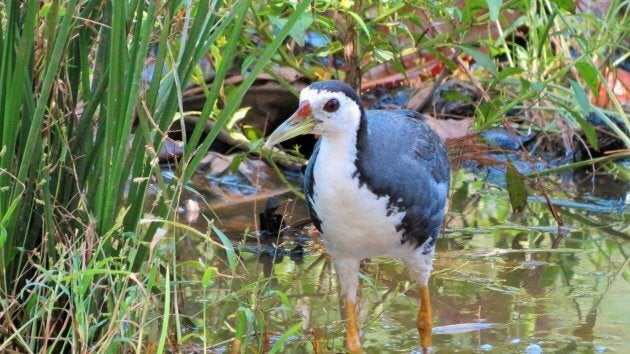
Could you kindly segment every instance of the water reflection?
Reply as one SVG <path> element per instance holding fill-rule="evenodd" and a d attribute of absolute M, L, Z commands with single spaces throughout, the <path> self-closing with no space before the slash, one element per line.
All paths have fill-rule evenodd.
<path fill-rule="evenodd" d="M 630 288 L 630 231 L 624 195 L 622 212 L 575 207 L 570 203 L 556 206 L 569 231 L 557 250 L 550 247 L 559 236 L 554 219 L 544 203 L 530 202 L 523 215 L 513 216 L 505 191 L 472 174 L 458 171 L 454 180 L 446 233 L 437 243 L 434 275 L 430 286 L 436 331 L 433 337 L 433 352 L 519 352 L 542 350 L 562 353 L 611 351 L 626 352 L 630 351 L 630 314 L 626 303 Z M 240 251 L 241 264 L 232 273 L 222 252 L 202 243 L 181 243 L 180 254 L 216 269 L 216 276 L 204 286 L 200 286 L 204 274 L 193 267 L 187 268 L 191 279 L 199 278 L 199 283 L 189 283 L 184 288 L 184 311 L 192 319 L 197 335 L 202 335 L 219 350 L 229 348 L 238 326 L 240 313 L 247 319 L 246 333 L 253 333 L 246 345 L 252 350 L 271 346 L 292 326 L 300 324 L 298 331 L 288 336 L 284 352 L 341 352 L 343 332 L 337 305 L 337 285 L 335 276 L 319 241 L 306 237 L 308 226 L 265 243 L 243 236 L 244 227 L 254 225 L 251 219 L 265 203 L 224 208 L 218 211 Z M 361 324 L 363 322 L 364 346 L 367 353 L 408 352 L 418 349 L 415 321 L 418 293 L 401 262 L 389 259 L 373 259 L 362 264 Z M 566 187 L 551 194 L 557 200 L 595 203 L 575 187 Z M 296 221 L 305 215 L 304 205 L 291 200 L 280 207 Z M 295 258 L 291 251 L 302 246 L 306 252 Z M 627 193 L 627 188 L 615 187 L 618 192 Z M 241 220 L 231 223 L 235 215 Z M 244 222 L 243 214 L 251 218 Z"/>

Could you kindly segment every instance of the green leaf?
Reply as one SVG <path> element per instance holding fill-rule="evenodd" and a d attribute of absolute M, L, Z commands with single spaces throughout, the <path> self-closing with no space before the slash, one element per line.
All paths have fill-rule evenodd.
<path fill-rule="evenodd" d="M 500 81 L 510 76 L 519 74 L 523 72 L 523 69 L 518 67 L 509 67 L 502 70 L 499 73 L 499 79 Z"/>
<path fill-rule="evenodd" d="M 169 334 L 169 324 L 171 304 L 170 301 L 171 292 L 170 283 L 170 267 L 167 266 L 166 269 L 164 290 L 163 317 L 161 329 L 159 337 L 158 344 L 157 353 L 163 353 L 164 351 L 166 340 Z"/>
<path fill-rule="evenodd" d="M 223 245 L 226 252 L 227 257 L 229 266 L 231 271 L 235 270 L 237 263 L 237 258 L 236 254 L 234 250 L 234 246 L 229 238 L 219 229 L 212 223 L 212 229 L 217 235 L 221 241 Z"/>
<path fill-rule="evenodd" d="M 360 16 L 359 16 L 355 13 L 351 11 L 346 11 L 348 14 L 352 16 L 362 29 L 363 31 L 366 35 L 368 39 L 371 39 L 371 37 L 368 29 L 365 23 L 361 18 Z"/>
<path fill-rule="evenodd" d="M 242 128 L 244 134 L 247 138 L 248 140 L 253 141 L 254 141 L 262 139 L 264 135 L 260 129 L 251 125 L 244 125 Z"/>
<path fill-rule="evenodd" d="M 466 53 L 472 57 L 475 61 L 477 63 L 490 72 L 493 77 L 498 78 L 498 71 L 496 66 L 491 58 L 487 55 L 481 52 L 476 49 L 469 46 L 461 45 L 454 45 L 461 49 Z"/>
<path fill-rule="evenodd" d="M 511 163 L 508 166 L 506 174 L 506 181 L 510 202 L 512 207 L 513 213 L 518 213 L 523 211 L 527 203 L 528 192 L 525 184 L 523 175 L 521 175 Z"/>
<path fill-rule="evenodd" d="M 597 136 L 595 128 L 585 119 L 581 115 L 574 111 L 570 110 L 567 107 L 567 110 L 574 118 L 581 128 L 586 137 L 588 142 L 594 149 L 599 151 L 599 148 Z"/>
<path fill-rule="evenodd" d="M 390 61 L 394 56 L 394 54 L 392 51 L 384 49 L 375 48 L 374 51 L 374 55 L 380 60 L 384 62 Z"/>
<path fill-rule="evenodd" d="M 12 200 L 8 208 L 6 209 L 4 214 L 0 220 L 0 225 L 5 225 L 7 224 L 18 207 L 19 206 L 22 199 L 21 195 Z"/>
<path fill-rule="evenodd" d="M 398 60 L 395 60 L 390 63 L 393 67 L 394 69 L 400 73 L 408 80 L 407 71 L 407 70 L 402 62 Z"/>
<path fill-rule="evenodd" d="M 310 14 L 305 12 L 299 17 L 295 23 L 291 28 L 289 32 L 289 36 L 294 39 L 299 46 L 304 46 L 305 44 L 304 40 L 305 36 L 305 33 L 309 28 L 313 22 L 313 18 Z M 283 28 L 287 23 L 288 19 L 285 19 L 274 16 L 269 16 L 269 19 L 273 25 L 279 28 Z"/>
<path fill-rule="evenodd" d="M 500 11 L 502 4 L 502 0 L 485 0 L 489 10 L 490 21 L 497 21 Z"/>
<path fill-rule="evenodd" d="M 214 267 L 210 267 L 206 268 L 202 277 L 202 280 L 201 285 L 205 287 L 209 285 L 211 281 L 215 278 L 217 273 L 217 269 Z"/>
<path fill-rule="evenodd" d="M 248 112 L 251 108 L 252 107 L 243 107 L 239 109 L 233 114 L 233 115 L 226 123 L 225 128 L 226 130 L 230 130 L 239 122 L 245 118 Z"/>
<path fill-rule="evenodd" d="M 481 102 L 477 107 L 476 111 L 475 112 L 477 119 L 481 125 L 482 126 L 486 126 L 490 123 L 489 118 L 491 114 L 492 106 L 489 102 L 485 101 L 486 102 Z"/>
<path fill-rule="evenodd" d="M 289 338 L 300 330 L 303 324 L 302 322 L 296 324 L 287 330 L 274 344 L 269 353 L 272 354 L 278 353 L 284 349 L 284 345 L 285 343 Z"/>
<path fill-rule="evenodd" d="M 0 249 L 3 247 L 7 239 L 7 231 L 5 227 L 1 226 L 0 227 Z"/>
<path fill-rule="evenodd" d="M 237 321 L 236 328 L 235 339 L 241 340 L 245 332 L 245 329 L 249 319 L 251 311 L 245 307 L 240 306 L 237 310 Z"/>
<path fill-rule="evenodd" d="M 261 138 L 256 140 L 248 142 L 247 145 L 247 147 L 249 152 L 259 151 L 259 150 L 264 144 L 264 140 L 265 139 Z"/>
<path fill-rule="evenodd" d="M 527 92 L 531 87 L 531 83 L 530 81 L 523 78 L 520 78 L 521 89 L 520 94 L 523 94 Z"/>
<path fill-rule="evenodd" d="M 214 66 L 218 67 L 222 65 L 222 57 L 220 49 L 215 45 L 214 44 L 210 46 L 210 50 L 213 58 L 215 62 Z"/>
<path fill-rule="evenodd" d="M 543 49 L 545 45 L 548 45 L 549 36 L 549 32 L 554 23 L 554 19 L 558 14 L 558 10 L 557 12 L 555 8 L 550 17 L 546 21 L 546 25 L 542 26 L 538 26 L 538 30 L 539 34 L 538 38 L 538 45 L 536 53 L 543 53 Z"/>
<path fill-rule="evenodd" d="M 598 91 L 599 85 L 598 71 L 592 64 L 585 62 L 581 61 L 577 63 L 576 62 L 575 67 L 593 94 L 596 95 Z"/>
<path fill-rule="evenodd" d="M 326 57 L 335 53 L 340 52 L 343 47 L 340 41 L 334 41 L 325 46 L 320 48 L 315 54 L 315 56 L 320 57 Z"/>
<path fill-rule="evenodd" d="M 569 79 L 572 88 L 575 96 L 575 100 L 585 114 L 589 114 L 591 110 L 591 106 L 587 96 L 583 87 L 574 80 Z"/>
<path fill-rule="evenodd" d="M 571 0 L 551 0 L 551 2 L 555 4 L 561 9 L 566 10 L 570 12 L 574 12 L 576 8 L 576 2 Z"/>
<path fill-rule="evenodd" d="M 446 56 L 440 51 L 433 48 L 427 48 L 428 51 L 432 54 L 443 64 L 447 66 L 450 71 L 456 71 L 458 67 L 458 64 L 453 60 L 447 56 Z"/>
<path fill-rule="evenodd" d="M 474 103 L 471 98 L 457 91 L 444 91 L 440 92 L 440 97 L 449 102 L 462 101 L 470 104 L 474 104 Z"/>
<path fill-rule="evenodd" d="M 263 296 L 263 298 L 277 296 L 284 305 L 291 306 L 291 303 L 289 299 L 286 294 L 281 291 L 275 290 L 268 290 Z"/>
<path fill-rule="evenodd" d="M 232 174 L 233 173 L 237 172 L 241 164 L 245 159 L 248 155 L 245 153 L 241 153 L 234 156 L 231 163 L 230 162 L 229 170 Z"/>
<path fill-rule="evenodd" d="M 46 3 L 44 3 L 41 7 L 39 11 L 39 16 L 42 17 L 46 17 L 50 11 L 51 7 L 52 6 L 50 2 Z"/>

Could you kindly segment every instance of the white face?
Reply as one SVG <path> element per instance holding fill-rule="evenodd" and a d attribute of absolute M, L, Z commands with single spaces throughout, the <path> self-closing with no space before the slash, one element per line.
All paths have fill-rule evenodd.
<path fill-rule="evenodd" d="M 315 122 L 313 133 L 324 135 L 329 135 L 352 132 L 356 132 L 360 122 L 361 112 L 359 107 L 356 102 L 341 92 L 332 92 L 324 90 L 316 90 L 309 88 L 305 88 L 300 95 L 300 102 L 308 101 L 311 107 L 311 114 Z"/>

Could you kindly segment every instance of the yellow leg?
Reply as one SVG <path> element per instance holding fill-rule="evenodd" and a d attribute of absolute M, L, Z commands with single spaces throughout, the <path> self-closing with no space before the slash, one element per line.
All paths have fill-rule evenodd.
<path fill-rule="evenodd" d="M 239 354 L 240 352 L 242 343 L 240 339 L 235 339 L 233 343 L 232 350 L 232 354 Z"/>
<path fill-rule="evenodd" d="M 429 353 L 429 349 L 431 345 L 432 327 L 432 316 L 428 284 L 420 284 L 420 308 L 417 320 L 417 327 L 419 334 L 421 346 L 424 354 Z"/>
<path fill-rule="evenodd" d="M 346 337 L 345 344 L 347 352 L 353 354 L 357 354 L 362 353 L 357 320 L 355 304 L 347 296 L 343 299 L 346 321 Z"/>

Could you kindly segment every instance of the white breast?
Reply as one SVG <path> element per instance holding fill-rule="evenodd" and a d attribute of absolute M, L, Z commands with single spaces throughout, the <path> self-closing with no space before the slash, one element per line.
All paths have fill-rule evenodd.
<path fill-rule="evenodd" d="M 356 137 L 343 136 L 323 136 L 313 171 L 315 180 L 313 197 L 311 201 L 316 213 L 321 221 L 322 235 L 327 251 L 331 256 L 341 258 L 348 257 L 360 259 L 384 255 L 402 257 L 415 249 L 408 244 L 401 244 L 402 232 L 395 230 L 406 213 L 395 210 L 388 215 L 388 207 L 389 197 L 378 198 L 366 185 L 360 187 L 358 178 L 351 176 L 356 170 L 354 162 L 356 155 Z"/>

